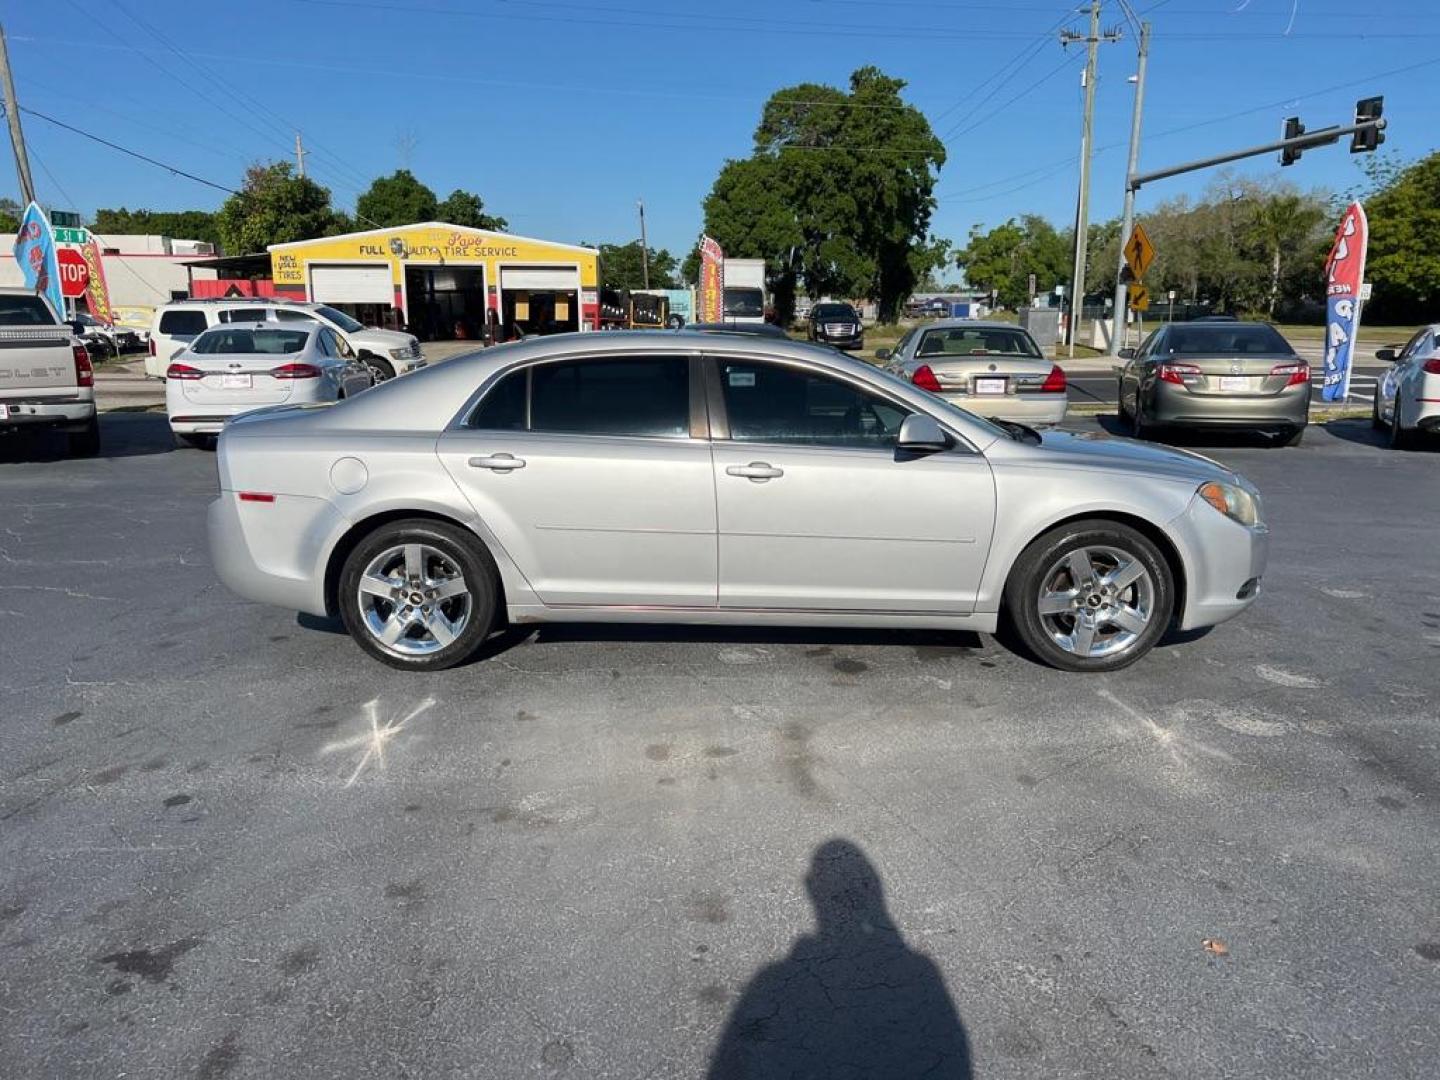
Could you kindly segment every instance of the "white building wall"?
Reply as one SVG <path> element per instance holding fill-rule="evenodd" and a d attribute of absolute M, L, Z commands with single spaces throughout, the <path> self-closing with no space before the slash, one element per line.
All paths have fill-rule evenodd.
<path fill-rule="evenodd" d="M 108 252 L 117 248 L 124 254 L 101 254 L 112 305 L 154 307 L 188 296 L 190 276 L 185 264 L 200 256 L 193 253 L 170 254 L 172 242 L 163 236 L 105 236 L 102 251 Z M 0 286 L 24 286 L 24 276 L 13 258 L 0 258 Z M 195 279 L 214 279 L 216 270 L 194 269 Z"/>

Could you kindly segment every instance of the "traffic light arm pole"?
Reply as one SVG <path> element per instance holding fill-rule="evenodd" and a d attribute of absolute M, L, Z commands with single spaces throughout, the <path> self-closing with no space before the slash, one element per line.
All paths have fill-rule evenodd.
<path fill-rule="evenodd" d="M 1388 122 L 1383 118 L 1342 127 L 1334 127 L 1308 133 L 1304 135 L 1238 151 L 1194 161 L 1148 173 L 1131 175 L 1126 188 L 1131 192 L 1137 191 L 1144 185 L 1158 180 L 1247 158 L 1290 149 L 1305 149 L 1337 142 L 1344 136 L 1371 130 L 1384 131 Z"/>

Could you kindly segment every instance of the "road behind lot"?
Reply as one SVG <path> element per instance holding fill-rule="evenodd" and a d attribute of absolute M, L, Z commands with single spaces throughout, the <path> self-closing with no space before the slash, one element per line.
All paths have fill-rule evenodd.
<path fill-rule="evenodd" d="M 0 632 L 5 706 L 0 718 L 0 1037 L 7 1076 L 662 1077 L 786 1075 L 801 1063 L 817 1076 L 1076 1077 L 1431 1077 L 1440 1047 L 1440 862 L 1440 564 L 1435 560 L 1440 454 L 1381 450 L 1362 422 L 1314 430 L 1296 450 L 1235 443 L 1200 447 L 1258 481 L 1275 536 L 1264 596 L 1242 620 L 1170 645 L 1113 677 L 1068 676 L 1036 667 L 990 639 L 958 635 L 555 628 L 500 639 L 485 660 L 435 677 L 405 676 L 367 661 L 334 627 L 237 600 L 214 580 L 205 552 L 202 510 L 215 491 L 214 456 L 171 449 L 163 415 L 107 415 L 105 459 L 0 462 Z"/>

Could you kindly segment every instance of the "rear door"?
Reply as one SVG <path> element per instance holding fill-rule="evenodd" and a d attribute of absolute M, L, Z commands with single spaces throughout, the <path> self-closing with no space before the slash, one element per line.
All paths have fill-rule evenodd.
<path fill-rule="evenodd" d="M 17 390 L 57 389 L 74 393 L 77 383 L 71 331 L 68 326 L 58 323 L 55 315 L 42 297 L 24 294 L 0 294 L 0 397 Z"/>
<path fill-rule="evenodd" d="M 717 566 L 715 493 L 703 398 L 691 371 L 700 361 L 683 355 L 639 354 L 632 356 L 575 357 L 537 363 L 508 374 L 493 387 L 462 426 L 445 431 L 437 447 L 446 468 L 544 603 L 555 606 L 621 605 L 647 607 L 714 608 L 716 601 Z"/>

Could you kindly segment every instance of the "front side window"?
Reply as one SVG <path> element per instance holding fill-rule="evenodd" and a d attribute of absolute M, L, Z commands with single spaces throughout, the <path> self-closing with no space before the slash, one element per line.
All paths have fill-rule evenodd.
<path fill-rule="evenodd" d="M 249 323 L 266 321 L 266 308 L 238 308 L 237 309 L 221 310 L 220 315 L 220 321 L 231 323 Z"/>
<path fill-rule="evenodd" d="M 329 306 L 323 305 L 315 309 L 318 314 L 348 334 L 365 329 L 362 324 L 344 312 Z"/>
<path fill-rule="evenodd" d="M 313 317 L 308 312 L 301 310 L 295 310 L 284 308 L 278 308 L 273 310 L 276 320 L 282 322 L 314 322 Z"/>
<path fill-rule="evenodd" d="M 200 335 L 190 347 L 190 351 L 197 354 L 249 354 L 286 355 L 302 352 L 309 336 L 308 332 L 300 330 L 218 328 Z"/>
<path fill-rule="evenodd" d="M 780 365 L 742 361 L 719 361 L 720 377 L 732 440 L 838 447 L 894 447 L 901 425 L 911 411 L 838 379 Z"/>
<path fill-rule="evenodd" d="M 535 365 L 530 372 L 530 430 L 538 432 L 623 436 L 689 437 L 689 361 L 682 356 L 585 360 Z"/>

